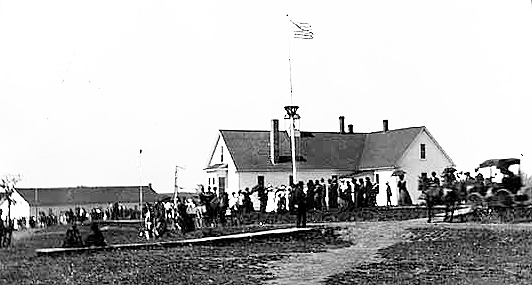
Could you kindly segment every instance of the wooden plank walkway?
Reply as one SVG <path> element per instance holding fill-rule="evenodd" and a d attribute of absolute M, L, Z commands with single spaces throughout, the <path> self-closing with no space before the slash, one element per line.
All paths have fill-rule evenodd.
<path fill-rule="evenodd" d="M 93 247 L 71 248 L 48 248 L 36 249 L 36 253 L 39 255 L 52 255 L 70 253 L 78 253 L 96 251 L 120 249 L 138 249 L 161 248 L 177 247 L 187 245 L 202 244 L 206 244 L 218 242 L 227 242 L 258 237 L 277 236 L 289 234 L 309 232 L 317 229 L 314 228 L 285 228 L 283 229 L 278 229 L 249 233 L 244 233 L 213 237 L 209 237 L 174 241 L 158 242 L 142 243 L 122 244 L 110 245 L 103 247 Z"/>
<path fill-rule="evenodd" d="M 453 219 L 458 218 L 464 215 L 466 215 L 472 212 L 472 207 L 470 206 L 464 206 L 454 211 L 453 215 Z M 435 222 L 443 222 L 443 220 L 445 216 L 445 212 L 444 212 L 442 213 L 441 213 L 434 215 L 434 218 Z"/>

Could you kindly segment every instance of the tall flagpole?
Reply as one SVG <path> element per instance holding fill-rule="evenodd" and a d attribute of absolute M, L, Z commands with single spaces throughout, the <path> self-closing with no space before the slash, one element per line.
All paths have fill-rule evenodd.
<path fill-rule="evenodd" d="M 291 45 L 290 40 L 291 36 L 290 29 L 289 27 L 288 29 L 288 52 L 289 68 L 290 86 L 290 105 L 293 105 L 293 98 L 292 85 L 291 66 Z M 290 20 L 288 17 L 289 15 L 287 14 L 287 23 L 290 28 Z M 294 175 L 294 179 L 295 181 L 295 177 Z"/>
<path fill-rule="evenodd" d="M 288 59 L 289 59 L 290 79 L 290 105 L 284 107 L 287 113 L 284 118 L 290 120 L 290 128 L 292 163 L 292 167 L 293 183 L 297 185 L 297 163 L 295 147 L 296 147 L 295 139 L 296 135 L 295 126 L 295 121 L 300 119 L 300 117 L 297 113 L 299 106 L 295 106 L 293 103 L 293 91 L 292 87 L 291 64 L 291 55 L 290 38 L 292 34 L 290 31 L 292 24 L 297 28 L 293 34 L 294 37 L 300 39 L 312 39 L 313 35 L 310 24 L 308 23 L 295 22 L 290 20 L 287 13 L 288 24 L 290 28 L 288 30 L 289 34 L 288 43 L 289 48 L 288 49 L 289 54 Z"/>

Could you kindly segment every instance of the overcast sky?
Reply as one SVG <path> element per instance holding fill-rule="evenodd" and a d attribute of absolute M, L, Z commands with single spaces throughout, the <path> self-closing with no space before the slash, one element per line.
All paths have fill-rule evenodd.
<path fill-rule="evenodd" d="M 22 174 L 21 187 L 139 185 L 139 149 L 143 149 L 142 160 L 142 183 L 152 182 L 155 191 L 173 191 L 175 164 L 187 167 L 179 176 L 184 186 L 204 182 L 202 174 L 219 129 L 268 130 L 272 118 L 282 119 L 290 97 L 288 54 L 289 28 L 286 13 L 293 20 L 312 24 L 314 40 L 291 40 L 291 48 L 294 103 L 300 106 L 302 131 L 337 131 L 340 114 L 359 132 L 380 131 L 383 119 L 389 119 L 391 129 L 425 125 L 461 169 L 470 171 L 485 159 L 523 156 L 523 169 L 532 171 L 532 138 L 530 130 L 532 83 L 532 6 L 529 0 L 490 0 L 272 1 L 0 1 L 0 174 Z"/>

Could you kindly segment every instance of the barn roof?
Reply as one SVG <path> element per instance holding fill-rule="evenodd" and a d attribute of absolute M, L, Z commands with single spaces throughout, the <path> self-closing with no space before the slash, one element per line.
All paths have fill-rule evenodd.
<path fill-rule="evenodd" d="M 99 204 L 106 203 L 139 203 L 139 186 L 119 186 L 97 187 L 89 187 L 81 186 L 79 187 L 51 188 L 17 188 L 17 190 L 28 203 L 32 206 L 47 206 L 70 205 Z M 154 191 L 151 187 L 142 185 L 143 201 L 148 202 L 154 202 L 160 199 L 160 195 Z"/>
<path fill-rule="evenodd" d="M 312 132 L 301 132 L 301 136 L 296 141 L 296 155 L 299 169 L 323 169 L 352 170 L 385 167 L 393 167 L 424 127 L 413 127 L 402 129 L 390 130 L 386 132 L 360 133 Z M 270 160 L 270 131 L 219 130 L 221 135 L 233 160 L 238 171 L 285 171 L 291 169 L 290 140 L 287 131 L 280 131 L 279 142 L 280 161 L 274 165 Z"/>

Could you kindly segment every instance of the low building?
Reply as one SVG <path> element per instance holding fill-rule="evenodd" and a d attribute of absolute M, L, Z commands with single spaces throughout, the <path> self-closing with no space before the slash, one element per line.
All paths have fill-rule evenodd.
<path fill-rule="evenodd" d="M 383 120 L 383 130 L 367 133 L 355 133 L 349 124 L 349 131 L 344 131 L 344 116 L 340 120 L 340 132 L 296 132 L 296 152 L 297 180 L 306 182 L 310 180 L 336 178 L 349 175 L 355 178 L 368 177 L 374 182 L 378 182 L 380 190 L 377 200 L 378 205 L 386 205 L 386 182 L 389 182 L 392 189 L 392 204 L 396 205 L 398 200 L 397 178 L 391 175 L 395 170 L 400 169 L 406 172 L 407 188 L 414 203 L 418 202 L 420 193 L 418 189 L 418 177 L 425 173 L 429 175 L 433 171 L 440 173 L 447 167 L 454 166 L 454 163 L 425 126 L 389 130 L 387 120 Z M 289 131 L 279 131 L 279 121 L 274 119 L 270 131 L 238 130 L 220 130 L 206 168 L 207 185 L 230 193 L 259 184 L 278 186 L 291 184 L 293 180 Z"/>
<path fill-rule="evenodd" d="M 57 216 L 61 213 L 77 207 L 86 209 L 87 211 L 96 208 L 107 209 L 111 203 L 118 203 L 126 208 L 137 210 L 139 208 L 140 190 L 140 186 L 121 186 L 99 187 L 92 187 L 80 186 L 78 187 L 52 188 L 17 188 L 17 190 L 30 206 L 31 216 L 35 216 L 40 212 L 47 214 L 51 212 Z M 147 186 L 142 186 L 143 202 L 153 203 L 161 199 L 161 196 L 153 190 L 151 184 Z"/>
<path fill-rule="evenodd" d="M 11 196 L 12 203 L 11 204 L 11 219 L 21 220 L 24 219 L 26 220 L 26 223 L 29 222 L 30 210 L 30 206 L 29 204 L 16 189 Z M 8 215 L 9 204 L 8 200 L 4 197 L 4 198 L 0 199 L 0 208 L 2 211 L 1 219 L 5 221 Z"/>

